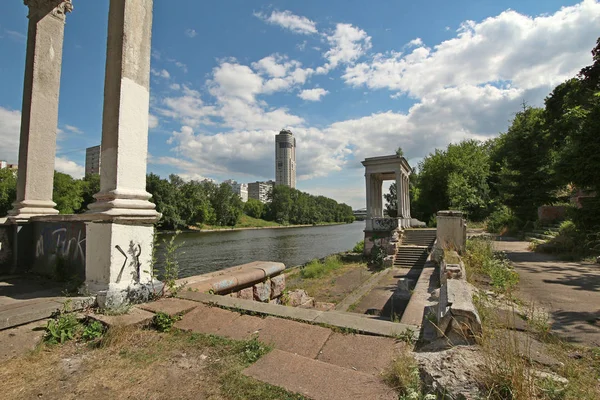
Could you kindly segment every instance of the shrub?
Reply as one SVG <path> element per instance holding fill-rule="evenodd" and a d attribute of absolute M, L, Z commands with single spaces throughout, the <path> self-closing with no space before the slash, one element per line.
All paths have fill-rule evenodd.
<path fill-rule="evenodd" d="M 172 328 L 175 322 L 179 321 L 182 317 L 180 315 L 176 315 L 172 316 L 163 312 L 159 312 L 154 315 L 153 321 L 153 326 L 160 332 L 169 332 Z"/>
<path fill-rule="evenodd" d="M 490 214 L 485 224 L 487 231 L 491 233 L 502 233 L 505 231 L 513 231 L 518 226 L 517 221 L 511 210 L 505 206 L 501 206 Z"/>
<path fill-rule="evenodd" d="M 519 280 L 519 276 L 513 269 L 509 261 L 503 253 L 494 251 L 492 241 L 488 239 L 475 238 L 467 241 L 466 249 L 466 253 L 463 259 L 466 268 L 467 278 L 468 282 L 473 282 L 476 275 L 484 275 L 490 277 L 490 285 L 496 290 L 502 292 L 507 292 L 513 289 L 517 284 Z"/>
<path fill-rule="evenodd" d="M 411 354 L 405 351 L 398 355 L 398 356 L 384 373 L 384 379 L 386 383 L 398 391 L 400 395 L 398 399 L 405 400 L 413 399 L 422 400 L 432 400 L 436 399 L 436 395 L 423 393 L 423 386 L 420 379 L 418 364 Z"/>
<path fill-rule="evenodd" d="M 322 263 L 318 260 L 313 260 L 304 266 L 301 270 L 300 274 L 302 278 L 307 279 L 313 279 L 321 277 L 329 273 L 334 270 L 339 268 L 343 266 L 338 256 L 328 256 Z"/>
<path fill-rule="evenodd" d="M 352 251 L 356 253 L 363 253 L 364 251 L 364 240 L 360 240 L 362 241 L 357 242 Z"/>
<path fill-rule="evenodd" d="M 387 255 L 387 253 L 383 247 L 381 246 L 376 245 L 372 248 L 371 253 L 371 264 L 376 267 L 379 268 L 383 268 L 383 266 L 384 260 Z"/>

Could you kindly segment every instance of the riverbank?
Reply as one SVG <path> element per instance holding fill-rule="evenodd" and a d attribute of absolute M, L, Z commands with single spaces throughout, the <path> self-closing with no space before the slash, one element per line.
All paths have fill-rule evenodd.
<path fill-rule="evenodd" d="M 343 225 L 348 223 L 340 222 L 336 222 L 312 224 L 285 225 L 270 221 L 254 218 L 244 215 L 236 226 L 217 226 L 213 225 L 191 226 L 184 230 L 180 230 L 179 232 L 198 232 L 202 233 L 217 232 L 241 231 L 250 230 L 275 229 L 295 228 L 312 227 L 326 226 Z M 172 234 L 176 231 L 168 230 L 163 231 L 158 231 L 159 234 Z"/>

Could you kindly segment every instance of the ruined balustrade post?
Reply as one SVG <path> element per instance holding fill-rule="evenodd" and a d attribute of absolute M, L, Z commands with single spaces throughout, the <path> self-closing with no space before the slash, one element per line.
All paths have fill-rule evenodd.
<path fill-rule="evenodd" d="M 151 196 L 146 190 L 146 180 L 152 15 L 153 0 L 110 0 L 109 15 L 101 151 L 101 191 L 95 195 L 96 201 L 90 205 L 88 215 L 91 221 L 87 223 L 86 284 L 88 289 L 97 294 L 97 302 L 101 307 L 114 308 L 124 303 L 147 298 L 153 286 L 151 271 L 154 224 L 160 217 L 149 200 Z"/>
<path fill-rule="evenodd" d="M 72 10 L 71 0 L 24 0 L 29 9 L 27 42 L 19 148 L 17 193 L 13 208 L 9 213 L 10 222 L 27 222 L 33 215 L 54 215 L 58 213 L 52 200 L 58 118 L 58 110 L 64 30 L 66 14 Z"/>

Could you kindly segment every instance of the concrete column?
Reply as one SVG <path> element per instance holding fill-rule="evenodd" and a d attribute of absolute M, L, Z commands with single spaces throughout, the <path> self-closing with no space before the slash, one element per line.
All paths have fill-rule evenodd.
<path fill-rule="evenodd" d="M 376 214 L 377 212 L 376 217 L 380 217 L 380 218 L 384 216 L 383 211 L 383 203 L 382 180 L 378 178 L 375 182 L 375 194 Z"/>
<path fill-rule="evenodd" d="M 101 173 L 100 192 L 94 195 L 97 201 L 89 206 L 91 212 L 109 217 L 124 217 L 155 220 L 159 214 L 154 210 L 155 205 L 149 201 L 150 195 L 146 190 L 146 172 L 148 136 L 149 91 L 152 17 L 152 0 L 110 0 L 107 48 L 101 152 Z"/>
<path fill-rule="evenodd" d="M 404 185 L 401 171 L 396 173 L 397 195 L 397 210 L 398 208 L 397 218 L 402 218 L 404 215 Z"/>
<path fill-rule="evenodd" d="M 29 7 L 29 17 L 21 122 L 18 169 L 17 197 L 9 214 L 10 219 L 16 222 L 29 220 L 31 216 L 59 214 L 52 199 L 58 117 L 58 110 L 64 28 L 66 14 L 72 10 L 71 0 L 25 0 L 25 4 Z"/>
<path fill-rule="evenodd" d="M 373 209 L 374 204 L 373 203 L 373 195 L 372 191 L 373 191 L 372 179 L 371 174 L 367 173 L 365 174 L 366 190 L 366 211 L 367 213 L 366 218 L 369 219 L 373 217 L 374 216 Z"/>
<path fill-rule="evenodd" d="M 149 274 L 151 268 L 154 225 L 161 215 L 155 211 L 155 205 L 148 200 L 152 196 L 145 191 L 147 153 L 152 14 L 153 0 L 110 0 L 109 14 L 102 136 L 100 192 L 95 195 L 96 202 L 90 205 L 89 217 L 92 222 L 87 222 L 86 287 L 97 294 L 97 302 L 101 307 L 114 308 L 130 301 L 146 299 L 156 285 Z"/>
<path fill-rule="evenodd" d="M 437 214 L 437 246 L 441 249 L 454 250 L 460 253 L 464 253 L 466 242 L 465 226 L 463 218 L 463 213 L 459 211 L 439 211 Z"/>
<path fill-rule="evenodd" d="M 404 213 L 405 218 L 409 218 L 411 217 L 410 208 L 410 186 L 409 177 L 405 175 L 404 179 L 405 183 L 405 192 L 404 196 L 405 202 L 404 201 L 405 207 L 405 215 Z"/>

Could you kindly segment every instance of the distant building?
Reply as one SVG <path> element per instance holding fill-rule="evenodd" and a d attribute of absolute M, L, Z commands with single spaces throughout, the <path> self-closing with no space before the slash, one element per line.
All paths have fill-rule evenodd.
<path fill-rule="evenodd" d="M 235 194 L 239 195 L 243 202 L 247 202 L 249 196 L 248 193 L 248 185 L 243 183 L 238 183 L 237 181 L 233 180 L 230 179 L 223 182 L 231 186 L 232 190 Z"/>
<path fill-rule="evenodd" d="M 101 152 L 101 147 L 99 144 L 98 146 L 90 147 L 86 149 L 85 175 L 100 174 L 101 160 L 100 156 Z"/>
<path fill-rule="evenodd" d="M 266 182 L 262 182 L 256 181 L 258 182 L 248 183 L 248 198 L 255 199 L 260 201 L 265 204 L 269 199 L 269 195 L 275 182 L 271 181 Z"/>
<path fill-rule="evenodd" d="M 276 159 L 275 163 L 276 175 L 276 184 L 288 186 L 292 188 L 296 188 L 296 140 L 290 130 L 283 129 L 275 137 L 275 149 Z"/>
<path fill-rule="evenodd" d="M 1 160 L 0 161 L 0 169 L 6 169 L 17 170 L 18 168 L 18 164 L 13 164 L 5 162 L 7 161 Z"/>
<path fill-rule="evenodd" d="M 366 219 L 367 215 L 367 209 L 365 208 L 360 208 L 362 209 L 353 210 L 353 214 L 356 220 L 361 221 Z"/>

